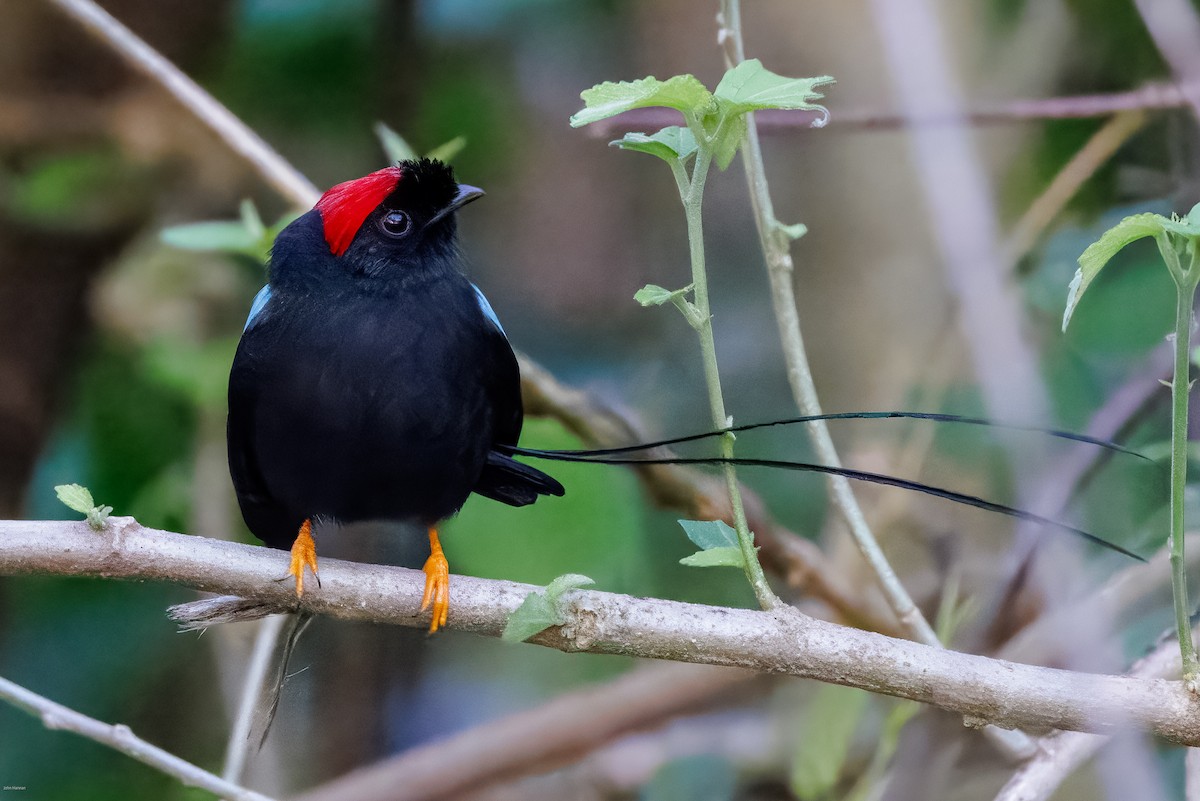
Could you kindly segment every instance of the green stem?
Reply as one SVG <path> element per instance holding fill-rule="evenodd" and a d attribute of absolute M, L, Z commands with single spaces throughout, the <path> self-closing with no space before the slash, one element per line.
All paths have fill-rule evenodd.
<path fill-rule="evenodd" d="M 682 165 L 675 161 L 672 166 L 686 215 L 692 273 L 694 304 L 699 314 L 693 324 L 698 334 L 707 389 L 714 427 L 720 429 L 730 426 L 724 403 L 717 362 L 706 271 L 703 233 L 702 206 L 704 189 L 713 154 L 710 149 L 702 145 L 696 155 L 696 159 L 690 180 Z M 733 520 L 743 558 L 746 575 L 762 608 L 771 609 L 780 606 L 781 602 L 770 587 L 760 564 L 746 517 L 735 467 L 731 464 L 724 464 L 723 471 L 731 506 Z M 720 451 L 723 458 L 732 459 L 734 455 L 734 434 L 728 432 L 720 438 Z"/>
<path fill-rule="evenodd" d="M 1192 642 L 1184 550 L 1185 535 L 1184 490 L 1186 481 L 1188 440 L 1187 436 L 1190 383 L 1190 339 L 1193 306 L 1200 270 L 1194 253 L 1192 263 L 1186 272 L 1171 271 L 1176 278 L 1177 294 L 1175 329 L 1175 353 L 1172 386 L 1172 429 L 1170 502 L 1171 512 L 1171 539 L 1170 556 L 1176 625 L 1181 652 L 1184 680 L 1190 684 L 1196 681 L 1198 670 L 1197 655 Z"/>

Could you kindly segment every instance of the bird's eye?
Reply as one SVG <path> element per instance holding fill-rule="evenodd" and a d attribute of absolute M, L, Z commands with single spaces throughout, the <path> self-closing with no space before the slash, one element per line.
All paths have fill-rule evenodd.
<path fill-rule="evenodd" d="M 386 213 L 381 219 L 380 225 L 384 233 L 390 236 L 398 238 L 406 235 L 411 230 L 411 220 L 408 214 L 402 211 L 393 210 Z"/>

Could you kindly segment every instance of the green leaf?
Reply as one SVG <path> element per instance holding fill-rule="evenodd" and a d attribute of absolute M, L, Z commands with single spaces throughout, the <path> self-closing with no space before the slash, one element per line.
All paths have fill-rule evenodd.
<path fill-rule="evenodd" d="M 668 161 L 686 160 L 697 151 L 697 143 L 694 135 L 689 128 L 678 126 L 668 126 L 653 134 L 628 133 L 621 139 L 609 143 L 622 149 L 647 153 Z"/>
<path fill-rule="evenodd" d="M 70 509 L 84 515 L 90 514 L 96 505 L 90 492 L 85 486 L 74 484 L 58 485 L 54 488 L 59 500 Z"/>
<path fill-rule="evenodd" d="M 658 285 L 648 284 L 636 292 L 634 298 L 642 307 L 657 306 L 670 302 L 674 302 L 676 298 L 681 298 L 693 289 L 693 284 L 674 291 L 668 290 Z"/>
<path fill-rule="evenodd" d="M 239 206 L 240 217 L 243 225 L 247 232 L 253 240 L 261 240 L 266 234 L 266 229 L 263 223 L 260 215 L 254 203 L 249 199 L 244 199 Z"/>
<path fill-rule="evenodd" d="M 741 114 L 758 109 L 772 109 L 813 110 L 821 112 L 821 116 L 812 123 L 812 127 L 822 127 L 827 123 L 829 114 L 828 109 L 814 102 L 824 96 L 816 88 L 835 82 L 833 77 L 827 76 L 794 79 L 778 75 L 765 68 L 757 58 L 742 62 L 727 71 L 713 93 L 722 107 L 722 114 Z"/>
<path fill-rule="evenodd" d="M 564 574 L 554 579 L 546 588 L 546 597 L 553 603 L 557 603 L 565 592 L 593 585 L 596 583 L 590 578 L 580 574 Z"/>
<path fill-rule="evenodd" d="M 502 637 L 505 641 L 522 642 L 551 626 L 562 625 L 565 621 L 559 609 L 560 597 L 568 591 L 595 584 L 590 578 L 577 574 L 566 574 L 555 579 L 543 590 L 535 590 L 527 595 L 520 606 L 508 618 Z"/>
<path fill-rule="evenodd" d="M 97 506 L 88 512 L 87 517 L 87 522 L 91 528 L 98 531 L 103 529 L 106 525 L 107 519 L 113 510 L 112 506 Z"/>
<path fill-rule="evenodd" d="M 467 144 L 467 140 L 465 136 L 459 135 L 431 150 L 426 154 L 426 158 L 438 160 L 449 164 L 456 156 L 460 154 Z"/>
<path fill-rule="evenodd" d="M 710 754 L 699 754 L 676 759 L 662 765 L 651 779 L 642 788 L 637 797 L 637 801 L 733 801 L 737 796 L 737 771 L 726 759 Z"/>
<path fill-rule="evenodd" d="M 258 250 L 259 238 L 253 235 L 241 221 L 213 221 L 185 224 L 166 228 L 160 234 L 161 241 L 170 246 L 183 250 L 209 252 L 254 253 Z"/>
<path fill-rule="evenodd" d="M 790 786 L 793 793 L 801 800 L 828 798 L 840 778 L 853 735 L 867 708 L 869 697 L 865 691 L 834 685 L 821 685 L 802 716 L 799 742 L 791 765 Z"/>
<path fill-rule="evenodd" d="M 1156 236 L 1173 222 L 1167 218 L 1153 213 L 1144 213 L 1127 217 L 1104 233 L 1097 241 L 1088 246 L 1078 259 L 1079 267 L 1070 283 L 1067 302 L 1061 329 L 1066 330 L 1076 306 L 1084 293 L 1103 267 L 1121 250 L 1133 241 L 1146 237 Z"/>
<path fill-rule="evenodd" d="M 706 130 L 711 119 L 720 119 L 724 122 L 710 131 L 709 146 L 713 152 L 714 161 L 721 170 L 727 169 L 745 137 L 747 129 L 747 124 L 744 114 L 733 114 L 728 116 L 718 117 L 710 117 L 706 122 Z"/>
<path fill-rule="evenodd" d="M 417 158 L 417 154 L 402 136 L 380 120 L 374 126 L 374 131 L 388 160 L 392 162 L 398 162 Z"/>
<path fill-rule="evenodd" d="M 797 240 L 807 234 L 808 230 L 806 225 L 802 223 L 787 225 L 780 223 L 776 220 L 776 229 L 791 240 Z"/>
<path fill-rule="evenodd" d="M 676 109 L 688 116 L 701 116 L 712 108 L 713 96 L 701 82 L 690 74 L 675 76 L 663 82 L 652 77 L 630 82 L 606 82 L 583 91 L 580 96 L 586 107 L 571 117 L 570 124 L 574 127 L 580 127 L 633 109 L 647 107 L 664 107 Z"/>
<path fill-rule="evenodd" d="M 681 564 L 693 567 L 733 567 L 742 568 L 745 564 L 740 547 L 730 546 L 720 546 L 696 552 L 679 560 Z"/>
<path fill-rule="evenodd" d="M 698 547 L 704 550 L 726 547 L 739 547 L 736 531 L 723 521 L 695 521 L 682 519 L 678 521 L 689 539 Z"/>

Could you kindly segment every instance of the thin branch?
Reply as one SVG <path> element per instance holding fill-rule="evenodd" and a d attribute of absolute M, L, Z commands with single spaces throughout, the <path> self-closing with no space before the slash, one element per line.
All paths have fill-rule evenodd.
<path fill-rule="evenodd" d="M 37 694 L 6 679 L 0 677 L 0 698 L 40 719 L 47 729 L 69 731 L 109 747 L 179 780 L 186 786 L 200 788 L 229 801 L 271 801 L 268 797 L 225 780 L 137 737 L 128 726 L 108 724 L 82 714 Z"/>
<path fill-rule="evenodd" d="M 1086 181 L 1115 154 L 1118 149 L 1145 125 L 1148 116 L 1140 110 L 1119 113 L 1098 130 L 1058 173 L 1051 182 L 1033 202 L 1015 226 L 1005 245 L 1008 263 L 1013 264 L 1034 246 L 1041 235 Z"/>
<path fill-rule="evenodd" d="M 648 666 L 624 675 L 605 685 L 565 694 L 541 706 L 480 725 L 449 738 L 424 745 L 390 759 L 356 771 L 303 794 L 292 801 L 334 801 L 351 798 L 360 801 L 432 801 L 445 798 L 457 798 L 481 786 L 556 769 L 616 739 L 706 704 L 711 706 L 729 698 L 737 688 L 755 679 L 757 675 L 743 670 L 669 664 Z"/>
<path fill-rule="evenodd" d="M 227 780 L 235 782 L 240 781 L 252 746 L 251 733 L 259 700 L 263 695 L 265 684 L 273 666 L 272 659 L 287 615 L 274 615 L 257 622 L 253 646 L 242 684 L 242 693 L 226 747 L 223 776 Z"/>
<path fill-rule="evenodd" d="M 1131 111 L 1169 110 L 1189 105 L 1187 87 L 1172 83 L 1152 83 L 1131 91 L 1033 99 L 1024 99 L 976 105 L 954 114 L 932 111 L 911 114 L 887 110 L 832 107 L 828 130 L 892 130 L 917 127 L 1001 125 L 1041 120 L 1100 118 Z M 592 135 L 602 137 L 618 137 L 627 132 L 652 130 L 679 123 L 680 116 L 668 110 L 647 108 L 625 112 L 588 127 Z M 760 134 L 802 133 L 812 131 L 812 122 L 820 117 L 819 113 L 804 111 L 764 110 L 755 113 Z"/>
<path fill-rule="evenodd" d="M 173 64 L 91 0 L 48 0 L 117 53 L 131 66 L 163 87 L 210 129 L 236 153 L 252 165 L 271 187 L 300 207 L 312 206 L 320 196 L 316 187 L 286 161 L 252 130 Z"/>
<path fill-rule="evenodd" d="M 1196 117 L 1200 120 L 1200 49 L 1196 48 L 1200 40 L 1200 15 L 1187 0 L 1133 0 L 1151 37 L 1160 53 L 1169 65 L 1176 79 L 1184 88 L 1182 94 L 1185 103 L 1190 106 Z"/>
<path fill-rule="evenodd" d="M 1195 713 L 1195 701 L 1178 682 L 1151 681 L 1029 666 L 935 648 L 817 620 L 786 608 L 771 613 L 577 590 L 564 597 L 560 611 L 566 623 L 537 634 L 530 642 L 568 652 L 608 653 L 735 667 L 830 682 L 933 704 L 966 717 L 971 723 L 1108 732 L 1127 727 L 1145 728 L 1166 739 L 1188 745 L 1200 744 L 1200 720 Z M 243 596 L 184 605 L 184 618 L 200 604 L 213 613 L 239 608 L 242 617 L 302 609 L 343 619 L 418 627 L 429 623 L 418 611 L 425 578 L 420 570 L 328 560 L 322 561 L 322 587 L 307 592 L 300 603 L 284 581 L 288 555 L 270 549 L 146 529 L 130 518 L 113 518 L 107 531 L 97 535 L 84 522 L 0 521 L 0 574 L 53 574 L 170 581 L 199 589 Z M 498 638 L 511 614 L 536 587 L 511 582 L 455 576 L 449 627 Z"/>
<path fill-rule="evenodd" d="M 790 251 L 791 238 L 785 234 L 774 213 L 754 114 L 749 114 L 742 149 L 742 158 L 758 232 L 767 267 L 773 307 L 791 389 L 796 405 L 804 415 L 819 415 L 821 407 L 804 345 L 794 287 L 794 266 Z M 927 645 L 942 647 L 937 635 L 893 569 L 870 527 L 847 478 L 830 475 L 829 492 L 832 503 L 849 528 L 853 541 L 873 572 L 887 602 L 909 636 Z M 738 0 L 725 0 L 722 4 L 722 29 L 718 39 L 723 42 L 727 68 L 745 60 Z M 1029 741 L 1023 734 L 989 727 L 984 732 L 1011 760 L 1029 756 Z M 838 468 L 841 461 L 826 424 L 820 420 L 806 427 L 821 462 Z"/>
<path fill-rule="evenodd" d="M 1078 731 L 1059 731 L 1036 740 L 1038 753 L 1018 770 L 996 797 L 994 801 L 1047 801 L 1066 778 L 1085 763 L 1110 740 L 1109 736 Z M 1160 643 L 1153 652 L 1133 666 L 1127 675 L 1130 680 L 1153 682 L 1176 678 L 1180 675 L 1180 662 L 1174 637 Z M 1172 683 L 1181 688 L 1181 683 Z"/>

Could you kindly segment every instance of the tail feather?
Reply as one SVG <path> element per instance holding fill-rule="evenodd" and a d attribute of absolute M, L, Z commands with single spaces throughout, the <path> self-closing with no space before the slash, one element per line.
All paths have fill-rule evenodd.
<path fill-rule="evenodd" d="M 556 480 L 540 470 L 517 461 L 510 456 L 493 451 L 488 454 L 487 463 L 473 491 L 478 494 L 513 506 L 531 505 L 541 495 L 563 496 L 564 487 Z"/>

